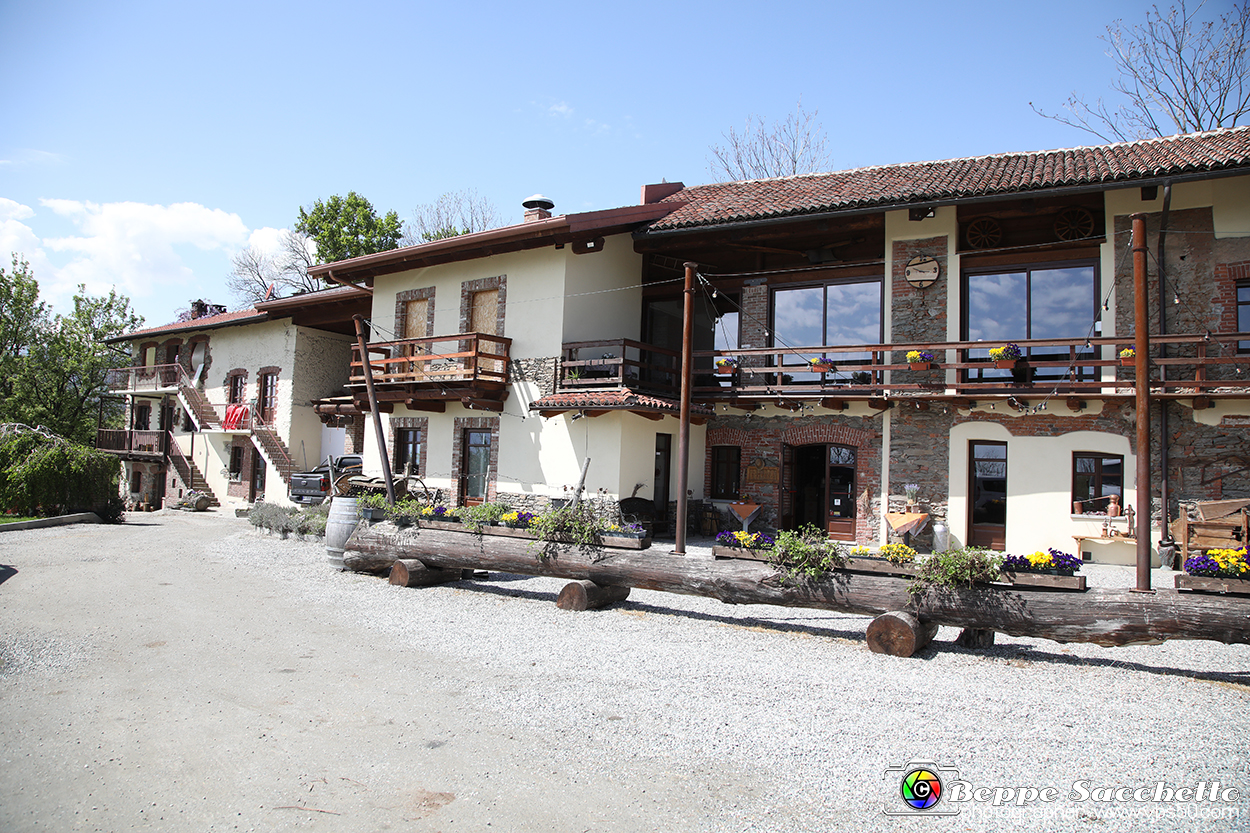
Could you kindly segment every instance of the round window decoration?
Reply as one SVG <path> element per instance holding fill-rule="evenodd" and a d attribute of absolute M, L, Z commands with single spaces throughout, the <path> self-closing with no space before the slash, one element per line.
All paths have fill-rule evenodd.
<path fill-rule="evenodd" d="M 940 275 L 940 265 L 937 259 L 933 257 L 919 255 L 912 258 L 907 262 L 905 270 L 905 278 L 910 285 L 918 289 L 924 289 L 936 282 Z"/>

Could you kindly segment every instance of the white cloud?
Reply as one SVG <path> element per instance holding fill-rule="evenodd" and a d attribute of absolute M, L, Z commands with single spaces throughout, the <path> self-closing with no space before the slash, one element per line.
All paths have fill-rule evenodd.
<path fill-rule="evenodd" d="M 11 220 L 20 220 L 29 218 L 34 216 L 34 210 L 27 206 L 7 198 L 0 197 L 0 222 Z"/>
<path fill-rule="evenodd" d="M 249 239 L 249 231 L 238 215 L 192 203 L 179 203 L 167 206 L 125 202 L 99 204 L 75 200 L 43 199 L 41 205 L 76 225 L 80 235 L 42 239 L 42 249 L 69 256 L 47 274 L 39 274 L 42 291 L 58 306 L 71 296 L 80 283 L 92 294 L 104 293 L 114 287 L 132 298 L 142 298 L 174 285 L 196 285 L 195 276 L 176 247 L 192 246 L 203 251 L 226 251 L 241 246 Z"/>
<path fill-rule="evenodd" d="M 574 112 L 574 108 L 565 102 L 562 101 L 552 105 L 548 108 L 548 112 L 553 115 L 566 118 L 571 117 Z"/>

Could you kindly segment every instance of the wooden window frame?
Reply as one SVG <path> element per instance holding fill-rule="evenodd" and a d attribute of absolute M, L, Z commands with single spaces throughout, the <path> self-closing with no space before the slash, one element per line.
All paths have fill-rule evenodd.
<path fill-rule="evenodd" d="M 1094 500 L 1105 496 L 1104 480 L 1118 480 L 1120 502 L 1123 503 L 1124 497 L 1125 463 L 1123 455 L 1119 454 L 1090 451 L 1073 451 L 1072 456 L 1071 498 L 1073 502 Z M 1095 471 L 1091 473 L 1079 473 L 1085 476 L 1092 477 L 1094 495 L 1078 495 L 1077 488 L 1077 459 L 1092 459 L 1095 464 Z M 1120 469 L 1119 475 L 1103 475 L 1103 462 L 1107 459 L 1115 459 L 1119 461 Z M 1105 505 L 1100 503 L 1096 511 L 1105 511 Z"/>
<path fill-rule="evenodd" d="M 1250 279 L 1244 279 L 1236 282 L 1235 286 L 1236 308 L 1237 319 L 1236 324 L 1239 332 L 1250 332 Z M 1250 341 L 1238 341 L 1237 351 L 1240 355 L 1250 353 Z M 1246 298 L 1243 300 L 1243 293 Z"/>
<path fill-rule="evenodd" d="M 711 448 L 711 499 L 716 500 L 737 500 L 741 492 L 741 447 L 734 445 L 718 445 Z"/>

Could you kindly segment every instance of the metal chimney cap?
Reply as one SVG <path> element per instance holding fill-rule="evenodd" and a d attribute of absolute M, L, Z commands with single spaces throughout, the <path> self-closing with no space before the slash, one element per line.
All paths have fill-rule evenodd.
<path fill-rule="evenodd" d="M 524 200 L 522 204 L 525 209 L 536 209 L 551 210 L 556 203 L 540 194 L 536 194 Z"/>

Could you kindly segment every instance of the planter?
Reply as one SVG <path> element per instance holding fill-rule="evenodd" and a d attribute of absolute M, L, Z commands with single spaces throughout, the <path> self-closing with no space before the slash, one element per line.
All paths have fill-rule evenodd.
<path fill-rule="evenodd" d="M 713 545 L 713 559 L 740 559 L 767 562 L 769 558 L 770 550 L 761 550 L 720 545 Z"/>
<path fill-rule="evenodd" d="M 717 366 L 715 369 L 716 374 L 721 375 L 731 375 L 735 372 L 736 368 L 729 366 Z"/>
<path fill-rule="evenodd" d="M 385 520 L 386 516 L 385 509 L 381 508 L 368 507 L 364 507 L 360 509 L 361 518 L 370 522 L 375 522 Z"/>
<path fill-rule="evenodd" d="M 1121 365 L 1125 367 L 1133 367 L 1136 365 L 1136 361 L 1135 357 L 1123 358 L 1123 356 L 1120 360 Z"/>
<path fill-rule="evenodd" d="M 1175 576 L 1175 587 L 1179 590 L 1184 590 L 1209 593 L 1250 595 L 1250 580 L 1232 578 L 1197 576 L 1183 574 Z"/>
<path fill-rule="evenodd" d="M 849 560 L 846 569 L 851 572 L 868 573 L 892 576 L 912 577 L 916 576 L 918 571 L 916 566 L 912 564 L 896 564 L 884 558 L 864 557 L 857 557 Z"/>
<path fill-rule="evenodd" d="M 1010 359 L 1003 360 L 996 360 L 994 363 L 996 368 L 1001 369 L 1014 369 L 1020 360 Z"/>
<path fill-rule="evenodd" d="M 812 363 L 810 366 L 813 372 L 825 373 L 833 371 L 834 367 L 831 363 Z"/>
<path fill-rule="evenodd" d="M 934 363 L 930 362 L 913 362 L 909 364 L 910 369 L 914 371 L 922 371 L 931 369 Z"/>
<path fill-rule="evenodd" d="M 1074 576 L 1072 572 L 1053 570 L 1041 572 L 1003 570 L 1000 574 L 1005 582 L 1017 586 L 1064 590 L 1086 591 L 1086 576 Z"/>

